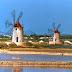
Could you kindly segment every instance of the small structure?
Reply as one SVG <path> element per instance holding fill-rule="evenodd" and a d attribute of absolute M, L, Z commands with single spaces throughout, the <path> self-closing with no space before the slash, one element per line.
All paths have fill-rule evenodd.
<path fill-rule="evenodd" d="M 71 45 L 72 45 L 72 42 L 67 40 L 66 40 L 63 42 Z"/>
<path fill-rule="evenodd" d="M 22 68 L 18 67 L 13 67 L 12 72 L 22 72 Z"/>
<path fill-rule="evenodd" d="M 58 25 L 56 29 L 55 26 L 53 30 L 51 30 L 55 33 L 54 34 L 51 40 L 49 40 L 49 44 L 52 45 L 56 45 L 54 44 L 61 45 L 62 43 L 62 41 L 60 39 L 60 33 L 58 29 L 60 25 Z"/>
<path fill-rule="evenodd" d="M 15 23 L 13 29 L 12 42 L 13 42 L 17 45 L 22 45 L 23 41 L 24 41 L 23 38 L 23 28 L 20 23 L 19 21 Z"/>
<path fill-rule="evenodd" d="M 43 43 L 45 41 L 41 40 L 40 39 L 39 43 Z"/>
<path fill-rule="evenodd" d="M 32 41 L 30 40 L 27 42 L 32 43 Z"/>

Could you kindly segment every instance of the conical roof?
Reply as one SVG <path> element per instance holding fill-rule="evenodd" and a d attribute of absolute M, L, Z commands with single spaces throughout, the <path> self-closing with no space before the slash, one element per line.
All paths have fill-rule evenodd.
<path fill-rule="evenodd" d="M 57 30 L 55 30 L 54 33 L 61 33 Z"/>
<path fill-rule="evenodd" d="M 21 24 L 19 23 L 21 22 L 16 22 L 14 25 L 14 27 L 22 28 Z"/>

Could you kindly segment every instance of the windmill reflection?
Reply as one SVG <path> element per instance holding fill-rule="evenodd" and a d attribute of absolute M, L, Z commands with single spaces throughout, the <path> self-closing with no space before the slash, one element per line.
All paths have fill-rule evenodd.
<path fill-rule="evenodd" d="M 20 67 L 14 67 L 12 70 L 12 72 L 22 72 L 22 68 Z"/>

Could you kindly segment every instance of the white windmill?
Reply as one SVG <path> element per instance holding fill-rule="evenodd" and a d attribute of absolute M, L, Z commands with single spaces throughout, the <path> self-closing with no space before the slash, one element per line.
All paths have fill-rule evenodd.
<path fill-rule="evenodd" d="M 6 23 L 9 27 L 10 25 L 13 30 L 12 33 L 12 42 L 19 46 L 21 46 L 22 45 L 24 40 L 23 37 L 23 28 L 21 24 L 20 25 L 20 20 L 23 14 L 22 11 L 20 14 L 17 19 L 16 21 L 15 17 L 15 9 L 12 13 L 13 19 L 13 23 L 10 23 L 6 22 Z"/>
<path fill-rule="evenodd" d="M 59 23 L 57 27 L 55 27 L 55 23 L 53 23 L 53 29 L 48 30 L 53 32 L 53 38 L 50 42 L 49 40 L 49 44 L 54 44 L 52 45 L 58 44 L 62 44 L 62 43 L 60 39 L 60 34 L 59 27 L 62 25 L 60 24 Z"/>

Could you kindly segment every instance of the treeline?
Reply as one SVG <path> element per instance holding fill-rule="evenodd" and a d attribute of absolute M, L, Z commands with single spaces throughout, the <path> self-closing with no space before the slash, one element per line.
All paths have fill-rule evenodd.
<path fill-rule="evenodd" d="M 33 34 L 31 35 L 24 35 L 24 37 L 31 37 L 35 38 L 46 37 L 52 37 L 49 35 L 41 35 Z M 61 35 L 60 38 L 63 39 L 72 39 L 72 35 Z M 12 36 L 8 36 L 0 35 L 0 38 L 10 38 Z"/>
<path fill-rule="evenodd" d="M 63 35 L 62 34 L 61 39 L 72 39 L 72 35 Z"/>

